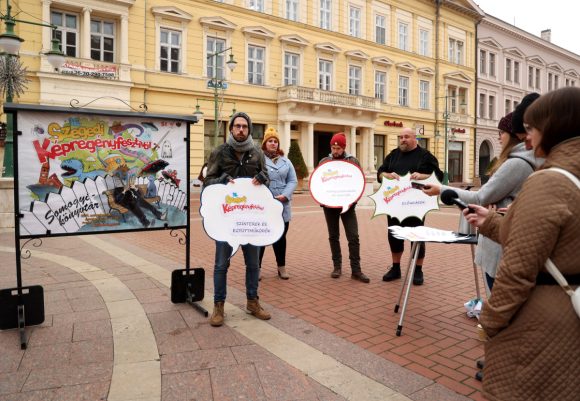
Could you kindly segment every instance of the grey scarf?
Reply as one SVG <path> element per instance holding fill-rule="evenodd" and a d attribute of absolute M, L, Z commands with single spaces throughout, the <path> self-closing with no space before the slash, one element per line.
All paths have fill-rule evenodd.
<path fill-rule="evenodd" d="M 249 134 L 245 141 L 241 142 L 236 141 L 232 134 L 233 133 L 230 133 L 227 139 L 227 141 L 228 145 L 232 146 L 236 152 L 244 153 L 253 149 L 254 149 L 254 143 L 252 138 Z"/>

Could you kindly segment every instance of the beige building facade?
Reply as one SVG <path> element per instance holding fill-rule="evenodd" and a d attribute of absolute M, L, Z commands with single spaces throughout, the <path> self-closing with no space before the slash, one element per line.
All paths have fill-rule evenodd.
<path fill-rule="evenodd" d="M 283 150 L 288 151 L 292 139 L 298 142 L 310 172 L 329 151 L 329 139 L 334 132 L 343 131 L 347 138 L 347 150 L 358 157 L 365 172 L 371 180 L 384 157 L 397 145 L 397 135 L 403 126 L 414 128 L 419 135 L 421 143 L 438 157 L 441 167 L 449 171 L 450 181 L 469 182 L 474 178 L 476 88 L 476 25 L 484 13 L 470 0 L 435 1 L 293 0 L 173 0 L 14 0 L 13 7 L 57 26 L 57 34 L 68 61 L 59 71 L 53 70 L 42 53 L 50 49 L 51 29 L 17 24 L 17 33 L 25 40 L 20 55 L 29 72 L 29 88 L 18 102 L 53 105 L 84 105 L 88 107 L 127 110 L 145 104 L 149 111 L 158 113 L 191 114 L 198 108 L 203 114 L 203 120 L 192 129 L 191 154 L 192 174 L 196 175 L 212 147 L 217 113 L 219 142 L 225 139 L 227 121 L 234 110 L 249 112 L 255 125 L 255 140 L 259 142 L 267 126 L 275 126 L 281 134 Z M 231 54 L 238 65 L 232 72 L 225 66 Z"/>

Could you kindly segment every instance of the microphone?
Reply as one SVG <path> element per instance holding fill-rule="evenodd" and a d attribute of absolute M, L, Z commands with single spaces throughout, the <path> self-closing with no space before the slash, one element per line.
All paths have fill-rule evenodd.
<path fill-rule="evenodd" d="M 441 194 L 441 199 L 444 204 L 449 205 L 454 205 L 458 206 L 462 210 L 468 207 L 469 213 L 475 213 L 475 210 L 469 207 L 466 203 L 459 199 L 459 197 L 456 191 L 450 189 L 446 189 Z"/>

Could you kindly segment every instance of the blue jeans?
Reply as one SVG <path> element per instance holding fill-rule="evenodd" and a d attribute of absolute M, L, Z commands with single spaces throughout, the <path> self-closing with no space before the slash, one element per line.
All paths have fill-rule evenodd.
<path fill-rule="evenodd" d="M 214 302 L 222 302 L 226 300 L 227 290 L 227 272 L 230 265 L 230 257 L 233 248 L 226 242 L 216 241 L 216 246 L 214 272 Z M 259 263 L 259 253 L 260 247 L 247 244 L 241 246 L 243 252 L 246 269 L 246 295 L 247 299 L 257 299 L 258 295 Z"/>

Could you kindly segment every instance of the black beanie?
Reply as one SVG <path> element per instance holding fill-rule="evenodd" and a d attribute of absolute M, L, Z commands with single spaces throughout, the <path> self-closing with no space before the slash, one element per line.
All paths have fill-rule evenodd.
<path fill-rule="evenodd" d="M 248 129 L 248 136 L 252 136 L 253 129 L 252 122 L 250 118 L 246 113 L 242 112 L 236 112 L 231 118 L 229 124 L 229 130 L 231 133 L 235 118 L 241 117 L 244 118 L 247 122 L 249 128 Z"/>
<path fill-rule="evenodd" d="M 536 99 L 541 96 L 537 93 L 533 92 L 525 96 L 520 103 L 513 112 L 512 117 L 512 135 L 525 133 L 526 131 L 523 125 L 524 114 L 526 110 Z"/>

